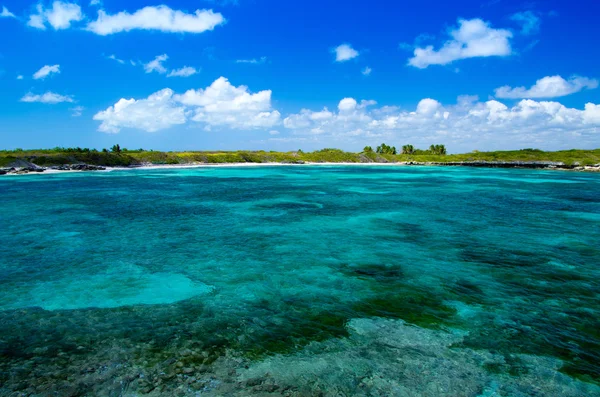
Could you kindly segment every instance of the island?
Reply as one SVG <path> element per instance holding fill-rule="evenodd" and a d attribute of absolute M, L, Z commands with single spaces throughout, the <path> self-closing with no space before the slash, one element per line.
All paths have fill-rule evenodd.
<path fill-rule="evenodd" d="M 444 145 L 432 145 L 427 149 L 415 149 L 413 145 L 405 145 L 399 150 L 383 143 L 374 149 L 368 145 L 360 152 L 349 152 L 332 148 L 327 148 L 310 152 L 301 150 L 284 152 L 257 150 L 223 151 L 160 151 L 139 149 L 133 150 L 115 145 L 109 149 L 70 148 L 36 149 L 29 150 L 17 149 L 0 151 L 0 175 L 37 173 L 49 170 L 60 171 L 95 171 L 118 167 L 164 166 L 168 165 L 181 166 L 232 164 L 285 164 L 291 165 L 310 164 L 380 164 L 414 166 L 459 166 L 505 168 L 529 168 L 600 172 L 600 149 L 588 150 L 577 150 L 545 151 L 532 148 L 508 151 L 473 152 L 460 154 L 448 154 Z"/>

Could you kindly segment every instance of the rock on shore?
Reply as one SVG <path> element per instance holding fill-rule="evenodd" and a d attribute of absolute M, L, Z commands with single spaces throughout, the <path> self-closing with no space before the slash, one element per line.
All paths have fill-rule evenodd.
<path fill-rule="evenodd" d="M 29 163 L 24 165 L 20 164 L 16 166 L 12 163 L 10 168 L 0 168 L 0 175 L 13 174 L 17 174 L 39 173 L 43 172 L 47 170 L 70 171 L 93 171 L 104 170 L 107 168 L 100 166 L 85 164 L 73 164 L 67 165 L 53 166 L 46 168 L 38 166 L 32 163 Z"/>
<path fill-rule="evenodd" d="M 562 162 L 542 161 L 474 161 L 452 162 L 415 162 L 411 161 L 403 164 L 410 165 L 450 166 L 462 166 L 475 167 L 498 168 L 517 168 L 540 169 L 559 169 L 585 171 L 600 171 L 600 164 L 581 166 L 577 163 L 572 165 L 568 165 Z"/>

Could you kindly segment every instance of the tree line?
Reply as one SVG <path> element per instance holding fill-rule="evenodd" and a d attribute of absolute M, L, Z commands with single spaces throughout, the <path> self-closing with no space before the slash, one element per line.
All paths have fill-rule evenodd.
<path fill-rule="evenodd" d="M 97 152 L 109 153 L 110 152 L 118 154 L 130 151 L 126 148 L 121 148 L 119 144 L 114 144 L 110 149 L 104 148 L 100 150 L 100 151 L 94 148 L 90 149 L 91 148 L 71 147 L 54 147 L 49 151 L 60 153 L 99 153 Z M 132 150 L 135 152 L 144 152 L 144 149 L 141 148 L 136 150 Z M 25 150 L 18 148 L 13 151 L 18 152 L 22 152 Z"/>
<path fill-rule="evenodd" d="M 402 146 L 401 154 L 408 155 L 430 154 L 439 155 L 446 155 L 447 153 L 445 145 L 438 144 L 430 146 L 428 150 L 417 149 L 412 145 L 408 144 Z M 394 155 L 398 154 L 397 150 L 395 146 L 389 146 L 383 142 L 381 145 L 377 146 L 375 152 L 378 154 L 390 154 Z M 372 146 L 366 146 L 362 151 L 366 153 L 373 152 Z"/>

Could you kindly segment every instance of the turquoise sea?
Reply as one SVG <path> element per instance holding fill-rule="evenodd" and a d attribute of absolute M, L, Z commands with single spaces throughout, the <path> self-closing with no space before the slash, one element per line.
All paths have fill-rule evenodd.
<path fill-rule="evenodd" d="M 600 396 L 600 175 L 575 172 L 431 167 L 363 166 L 261 166 L 130 170 L 110 172 L 12 176 L 0 177 L 0 396 L 591 396 Z"/>

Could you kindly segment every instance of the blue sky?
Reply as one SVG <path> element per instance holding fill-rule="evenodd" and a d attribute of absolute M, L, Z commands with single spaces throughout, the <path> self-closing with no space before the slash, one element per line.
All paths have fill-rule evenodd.
<path fill-rule="evenodd" d="M 119 142 L 123 147 L 168 150 L 257 149 L 274 150 L 315 149 L 332 146 L 353 151 L 383 142 L 399 146 L 409 143 L 421 147 L 443 142 L 451 152 L 535 147 L 545 149 L 600 148 L 600 52 L 598 48 L 600 4 L 596 1 L 559 1 L 527 2 L 503 0 L 447 2 L 337 1 L 208 0 L 120 1 L 48 1 L 0 0 L 0 133 L 2 149 L 71 146 L 103 148 Z"/>

